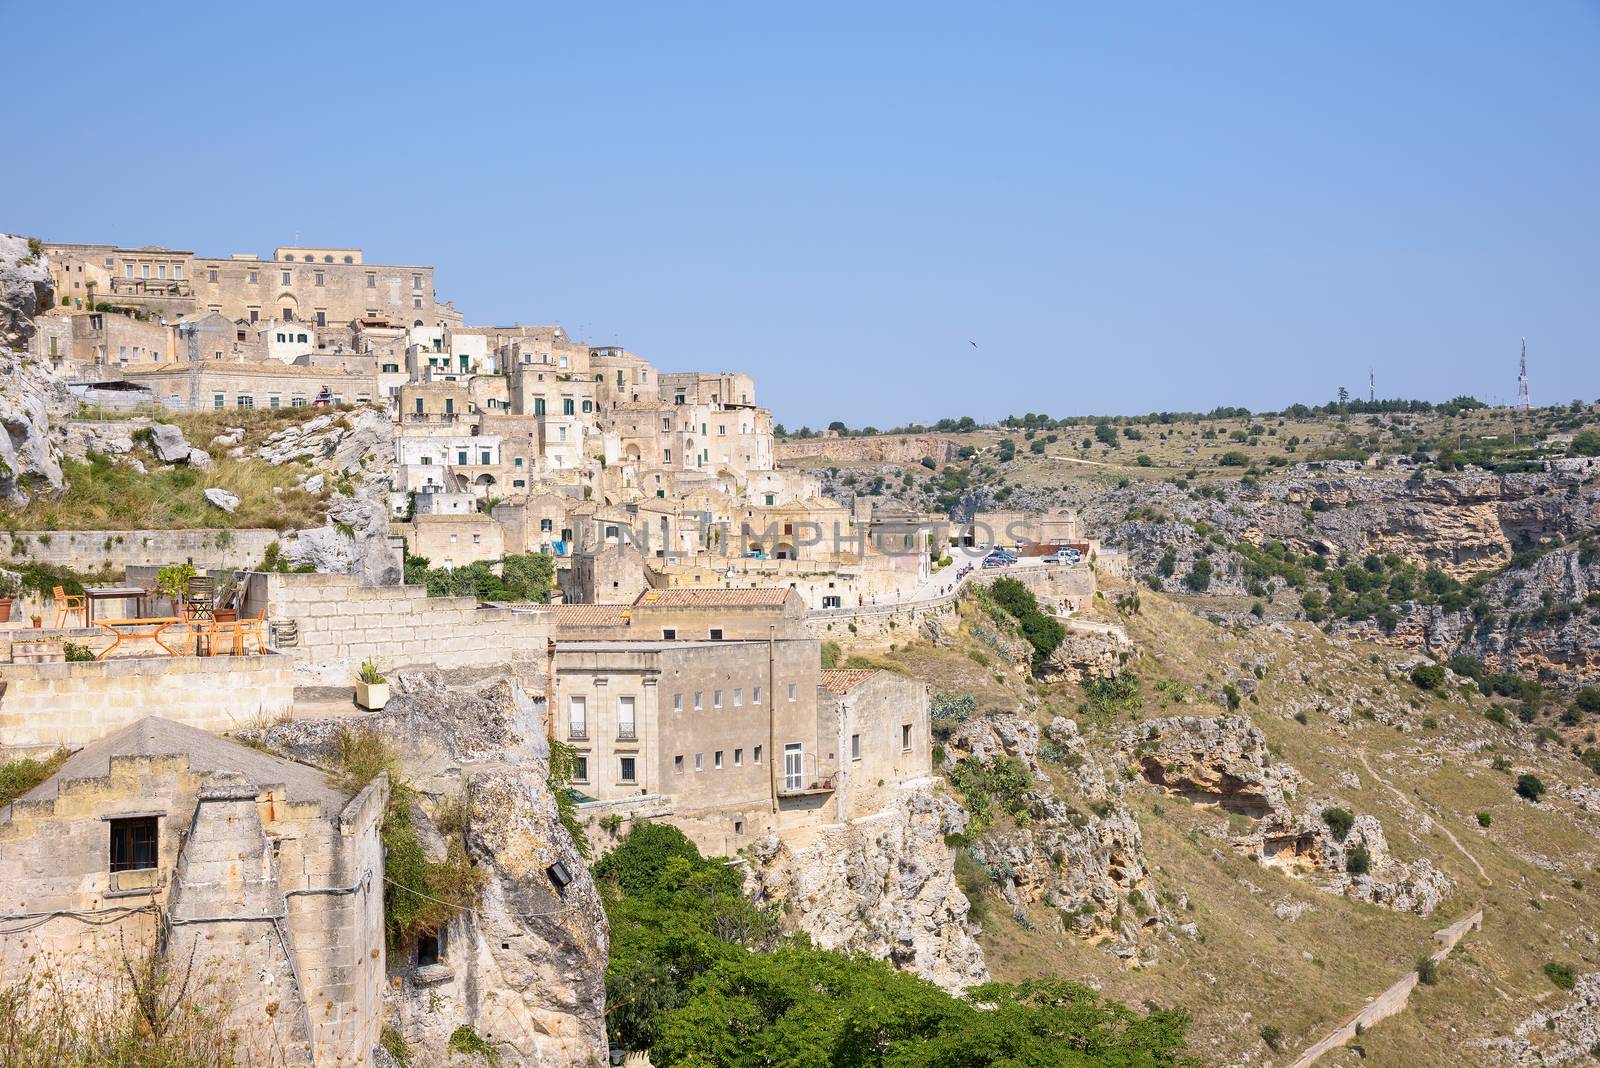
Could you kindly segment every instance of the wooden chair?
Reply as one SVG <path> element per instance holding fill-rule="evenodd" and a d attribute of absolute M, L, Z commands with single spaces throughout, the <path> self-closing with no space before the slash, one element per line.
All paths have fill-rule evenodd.
<path fill-rule="evenodd" d="M 86 600 L 83 595 L 69 595 L 62 586 L 57 585 L 53 589 L 53 595 L 57 608 L 57 613 L 55 626 L 59 628 L 63 627 L 67 619 L 75 613 L 79 615 L 82 626 L 88 627 Z"/>
<path fill-rule="evenodd" d="M 209 622 L 214 619 L 215 595 L 215 586 L 213 578 L 202 576 L 189 578 L 186 594 L 183 614 L 186 619 L 193 622 Z"/>

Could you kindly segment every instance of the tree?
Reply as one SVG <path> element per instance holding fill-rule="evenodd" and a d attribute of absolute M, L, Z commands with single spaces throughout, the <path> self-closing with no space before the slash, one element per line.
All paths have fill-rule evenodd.
<path fill-rule="evenodd" d="M 1343 842 L 1353 827 L 1354 817 L 1352 813 L 1342 807 L 1331 807 L 1323 810 L 1322 817 L 1337 841 Z"/>
<path fill-rule="evenodd" d="M 1526 773 L 1518 777 L 1515 788 L 1516 794 L 1531 802 L 1537 803 L 1545 790 L 1545 786 L 1537 775 Z"/>
<path fill-rule="evenodd" d="M 1213 572 L 1213 566 L 1208 557 L 1201 556 L 1196 558 L 1189 573 L 1185 578 L 1185 582 L 1189 589 L 1197 593 L 1206 591 L 1211 583 Z"/>
<path fill-rule="evenodd" d="M 1346 853 L 1346 871 L 1352 875 L 1366 874 L 1369 870 L 1371 861 L 1369 849 L 1363 844 L 1359 844 L 1349 849 Z"/>
<path fill-rule="evenodd" d="M 1245 467 L 1249 465 L 1249 457 L 1244 452 L 1237 450 L 1230 450 L 1222 454 L 1219 458 L 1219 465 L 1227 467 Z"/>
<path fill-rule="evenodd" d="M 528 602 L 549 602 L 554 578 L 554 558 L 543 554 L 513 554 L 502 559 L 501 582 L 509 600 Z"/>

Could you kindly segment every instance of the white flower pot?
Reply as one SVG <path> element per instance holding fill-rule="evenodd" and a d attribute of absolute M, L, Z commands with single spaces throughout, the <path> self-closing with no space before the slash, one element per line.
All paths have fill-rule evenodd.
<path fill-rule="evenodd" d="M 387 682 L 371 684 L 358 681 L 356 685 L 356 701 L 359 706 L 369 710 L 381 710 L 386 704 L 389 697 L 389 686 Z"/>

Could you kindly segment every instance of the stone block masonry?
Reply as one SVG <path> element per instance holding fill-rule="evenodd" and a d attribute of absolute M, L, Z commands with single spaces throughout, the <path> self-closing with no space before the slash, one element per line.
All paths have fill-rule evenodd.
<path fill-rule="evenodd" d="M 213 732 L 231 731 L 269 723 L 291 715 L 293 704 L 293 662 L 288 656 L 268 654 L 239 657 L 141 657 L 82 662 L 14 663 L 5 667 L 5 688 L 0 700 L 0 751 L 26 751 L 82 746 L 146 716 L 157 716 Z"/>
<path fill-rule="evenodd" d="M 90 573 L 108 567 L 120 570 L 132 565 L 161 566 L 190 562 L 199 569 L 243 569 L 259 565 L 269 544 L 281 539 L 278 531 L 258 528 L 233 529 L 48 531 L 0 532 L 0 563 L 16 564 L 31 561 Z"/>
<path fill-rule="evenodd" d="M 429 597 L 421 586 L 365 587 L 350 575 L 253 573 L 246 582 L 244 613 L 248 618 L 264 607 L 274 625 L 293 623 L 296 635 L 293 645 L 283 641 L 282 651 L 293 658 L 295 682 L 302 686 L 352 686 L 363 661 L 371 658 L 383 672 L 488 668 L 537 673 L 543 666 L 550 625 L 548 613 L 479 607 L 474 597 Z"/>

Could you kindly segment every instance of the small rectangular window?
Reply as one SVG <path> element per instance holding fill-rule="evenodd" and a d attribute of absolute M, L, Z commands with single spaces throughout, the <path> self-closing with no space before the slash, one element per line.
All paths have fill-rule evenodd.
<path fill-rule="evenodd" d="M 697 773 L 703 771 L 703 753 L 694 753 L 694 769 Z"/>
<path fill-rule="evenodd" d="M 214 394 L 213 404 L 214 409 L 221 409 L 225 408 L 225 395 L 221 394 Z"/>
<path fill-rule="evenodd" d="M 859 732 L 851 735 L 851 759 L 859 761 L 861 758 L 861 744 Z"/>
<path fill-rule="evenodd" d="M 631 756 L 620 757 L 620 781 L 624 783 L 636 783 L 636 758 Z"/>
<path fill-rule="evenodd" d="M 681 712 L 684 706 L 683 693 L 675 693 L 673 696 L 673 710 Z"/>
<path fill-rule="evenodd" d="M 762 761 L 762 745 L 757 745 L 753 747 L 753 756 L 752 761 L 754 765 L 760 765 Z"/>
<path fill-rule="evenodd" d="M 743 760 L 743 748 L 735 748 L 733 756 L 733 766 L 738 767 L 742 766 Z"/>
<path fill-rule="evenodd" d="M 787 698 L 789 702 L 795 702 L 797 699 L 797 685 L 793 683 L 788 684 Z"/>
<path fill-rule="evenodd" d="M 588 756 L 578 755 L 573 757 L 572 774 L 574 781 L 581 782 L 588 782 Z"/>
<path fill-rule="evenodd" d="M 281 284 L 286 286 L 291 284 L 291 272 L 286 270 L 281 272 Z"/>
<path fill-rule="evenodd" d="M 752 701 L 753 704 L 759 706 L 762 702 L 762 686 L 756 686 L 753 688 Z"/>
<path fill-rule="evenodd" d="M 742 688 L 735 688 L 733 691 L 733 707 L 743 707 L 743 692 Z"/>
<path fill-rule="evenodd" d="M 663 640 L 676 640 L 676 628 L 663 628 L 662 634 Z"/>
<path fill-rule="evenodd" d="M 723 751 L 719 750 L 714 752 L 714 768 L 719 770 L 723 768 Z"/>
<path fill-rule="evenodd" d="M 723 701 L 723 692 L 720 688 L 713 691 L 713 708 L 721 708 Z"/>
<path fill-rule="evenodd" d="M 901 728 L 901 736 L 902 752 L 909 752 L 912 747 L 912 724 L 903 724 Z"/>
<path fill-rule="evenodd" d="M 697 711 L 703 709 L 703 691 L 695 691 L 694 694 L 693 708 Z"/>
<path fill-rule="evenodd" d="M 722 628 L 711 628 L 709 631 L 709 639 L 715 641 L 722 641 L 724 632 Z"/>
<path fill-rule="evenodd" d="M 674 771 L 678 774 L 682 774 L 684 770 L 684 758 L 682 754 L 674 756 Z"/>
<path fill-rule="evenodd" d="M 320 271 L 314 272 L 314 285 L 318 287 L 323 287 L 325 284 L 325 279 L 324 272 Z"/>
<path fill-rule="evenodd" d="M 110 820 L 110 871 L 115 872 L 157 868 L 159 837 L 157 816 L 116 819 Z"/>

